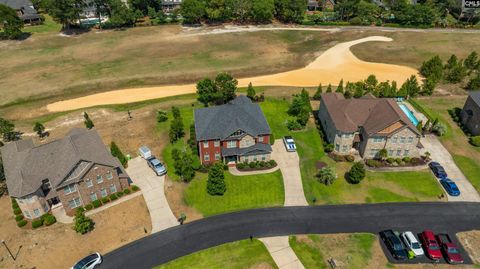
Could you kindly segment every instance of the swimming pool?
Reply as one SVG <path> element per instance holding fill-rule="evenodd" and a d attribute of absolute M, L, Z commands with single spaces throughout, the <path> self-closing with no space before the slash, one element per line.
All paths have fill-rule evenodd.
<path fill-rule="evenodd" d="M 407 116 L 412 123 L 416 126 L 417 126 L 419 122 L 417 118 L 414 116 L 413 112 L 409 110 L 409 109 L 405 104 L 399 103 L 398 105 Z"/>

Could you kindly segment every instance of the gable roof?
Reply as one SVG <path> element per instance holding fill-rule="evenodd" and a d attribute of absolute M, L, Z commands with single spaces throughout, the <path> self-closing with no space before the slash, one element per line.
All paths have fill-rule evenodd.
<path fill-rule="evenodd" d="M 271 131 L 266 119 L 259 105 L 252 103 L 250 99 L 245 96 L 241 95 L 230 102 L 224 105 L 212 107 L 196 109 L 194 112 L 195 126 L 196 137 L 197 141 L 210 140 L 223 140 L 231 135 L 236 131 L 241 130 L 254 137 L 260 135 L 270 134 Z"/>
<path fill-rule="evenodd" d="M 0 4 L 2 4 L 10 7 L 15 10 L 22 10 L 23 14 L 19 17 L 25 20 L 28 19 L 38 19 L 42 18 L 38 14 L 30 0 L 0 0 Z"/>
<path fill-rule="evenodd" d="M 420 134 L 416 128 L 392 98 L 376 98 L 372 95 L 357 99 L 345 99 L 342 94 L 336 93 L 326 93 L 322 95 L 322 104 L 324 104 L 337 130 L 348 133 L 356 132 L 361 126 L 369 136 L 375 134 L 400 121 L 404 126 L 408 127 L 417 134 Z"/>
<path fill-rule="evenodd" d="M 473 92 L 469 92 L 469 96 L 477 105 L 478 106 L 480 107 L 480 91 L 471 91 Z"/>
<path fill-rule="evenodd" d="M 7 186 L 10 194 L 15 197 L 21 197 L 32 193 L 38 190 L 41 186 L 44 179 L 48 179 L 54 189 L 60 186 L 68 176 L 68 184 L 75 182 L 82 174 L 76 174 L 75 177 L 69 177 L 74 170 L 78 166 L 83 162 L 87 162 L 85 168 L 89 168 L 94 164 L 99 164 L 114 167 L 120 167 L 119 161 L 110 154 L 103 143 L 99 135 L 95 130 L 77 129 L 73 129 L 62 139 L 53 141 L 49 143 L 41 145 L 35 147 L 32 140 L 17 141 L 5 145 L 1 150 L 5 173 Z"/>

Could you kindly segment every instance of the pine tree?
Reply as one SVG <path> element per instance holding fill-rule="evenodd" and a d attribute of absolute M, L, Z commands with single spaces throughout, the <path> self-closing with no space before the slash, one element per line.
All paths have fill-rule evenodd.
<path fill-rule="evenodd" d="M 331 84 L 329 84 L 326 91 L 327 93 L 331 93 L 332 92 L 332 88 Z"/>
<path fill-rule="evenodd" d="M 316 100 L 321 100 L 321 96 L 323 91 L 322 86 L 322 84 L 320 83 L 314 95 L 313 94 L 313 99 Z"/>
<path fill-rule="evenodd" d="M 84 113 L 84 123 L 87 129 L 92 129 L 94 127 L 94 123 L 93 122 L 90 118 L 88 114 L 85 111 Z"/>
<path fill-rule="evenodd" d="M 39 137 L 42 137 L 45 130 L 45 127 L 40 122 L 36 122 L 33 128 L 33 131 L 36 132 Z"/>
<path fill-rule="evenodd" d="M 177 107 L 173 106 L 172 109 L 173 118 L 171 122 L 169 133 L 170 142 L 173 143 L 184 136 L 185 134 L 184 129 L 183 120 L 181 116 L 180 111 Z"/>
<path fill-rule="evenodd" d="M 366 173 L 365 169 L 364 164 L 360 162 L 356 162 L 351 168 L 347 174 L 347 178 L 349 182 L 353 184 L 357 184 L 361 182 L 365 177 Z"/>
<path fill-rule="evenodd" d="M 467 57 L 464 62 L 465 67 L 469 69 L 470 70 L 474 70 L 478 68 L 480 63 L 480 62 L 478 59 L 478 55 L 476 51 L 472 51 Z"/>
<path fill-rule="evenodd" d="M 247 89 L 247 97 L 253 101 L 255 100 L 256 93 L 254 88 L 251 82 L 250 82 Z"/>
<path fill-rule="evenodd" d="M 223 195 L 226 191 L 226 185 L 224 179 L 224 175 L 223 164 L 221 163 L 215 163 L 210 169 L 208 175 L 207 186 L 207 190 L 208 194 L 212 195 Z"/>
<path fill-rule="evenodd" d="M 110 149 L 112 156 L 117 157 L 120 162 L 122 165 L 122 166 L 126 167 L 128 162 L 128 160 L 121 150 L 120 149 L 113 140 L 110 145 Z"/>
<path fill-rule="evenodd" d="M 342 93 L 342 94 L 344 93 L 343 80 L 342 78 L 341 81 L 340 81 L 338 86 L 336 90 L 337 93 Z"/>

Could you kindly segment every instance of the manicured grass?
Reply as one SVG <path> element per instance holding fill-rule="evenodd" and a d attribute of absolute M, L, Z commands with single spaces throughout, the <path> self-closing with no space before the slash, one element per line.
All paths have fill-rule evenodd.
<path fill-rule="evenodd" d="M 228 268 L 237 269 L 252 268 L 256 266 L 266 266 L 260 268 L 277 268 L 272 258 L 263 244 L 263 243 L 255 239 L 253 241 L 245 240 L 229 243 L 194 253 L 180 258 L 163 265 L 154 268 L 159 269 L 176 269 L 197 268 L 220 269 Z"/>
<path fill-rule="evenodd" d="M 457 164 L 464 174 L 469 180 L 478 192 L 480 192 L 480 165 L 478 159 L 475 160 L 471 158 L 460 155 L 453 155 L 454 160 L 456 164 Z"/>
<path fill-rule="evenodd" d="M 412 198 L 405 197 L 385 189 L 372 187 L 368 191 L 368 197 L 364 200 L 368 203 L 379 202 L 409 202 L 416 201 L 416 199 Z"/>
<path fill-rule="evenodd" d="M 290 245 L 306 269 L 330 268 L 327 261 L 328 257 L 334 257 L 336 261 L 344 264 L 345 268 L 365 268 L 368 264 L 372 257 L 372 248 L 376 238 L 373 234 L 351 234 L 349 235 L 343 234 L 341 235 L 318 235 L 296 236 L 291 236 L 289 239 Z"/>
<path fill-rule="evenodd" d="M 24 32 L 35 33 L 47 33 L 51 32 L 52 33 L 57 33 L 61 31 L 62 25 L 54 21 L 53 20 L 51 16 L 47 14 L 42 14 L 46 20 L 40 25 L 26 26 L 23 30 Z"/>
<path fill-rule="evenodd" d="M 211 196 L 206 192 L 207 178 L 207 174 L 199 174 L 198 178 L 194 179 L 189 185 L 184 194 L 184 199 L 187 205 L 194 207 L 206 217 L 207 216 L 229 212 L 263 207 L 280 206 L 284 204 L 284 190 L 281 172 L 277 171 L 272 173 L 248 176 L 234 176 L 225 171 L 225 181 L 227 189 L 226 193 L 222 196 Z"/>

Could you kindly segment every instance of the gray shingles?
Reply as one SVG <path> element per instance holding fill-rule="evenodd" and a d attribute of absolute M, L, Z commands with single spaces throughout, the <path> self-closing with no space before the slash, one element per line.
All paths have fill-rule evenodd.
<path fill-rule="evenodd" d="M 480 107 L 480 91 L 473 91 L 469 93 L 469 95 L 476 104 Z"/>
<path fill-rule="evenodd" d="M 267 154 L 272 152 L 272 149 L 270 144 L 258 143 L 246 148 L 222 148 L 222 156 L 227 156 L 225 157 L 232 156 L 246 156 L 250 155 Z"/>
<path fill-rule="evenodd" d="M 31 140 L 13 142 L 8 144 L 1 148 L 7 182 L 7 186 L 10 194 L 15 197 L 21 197 L 34 192 L 39 189 L 44 179 L 49 179 L 54 188 L 61 187 L 64 180 L 80 161 L 90 162 L 90 166 L 94 164 L 100 164 L 113 167 L 119 167 L 119 162 L 108 151 L 97 132 L 94 130 L 78 129 L 74 129 L 62 139 L 35 147 L 28 147 L 28 143 L 33 146 Z"/>
<path fill-rule="evenodd" d="M 206 108 L 196 109 L 194 114 L 195 120 L 195 128 L 197 141 L 210 140 L 223 140 L 235 132 L 241 130 L 253 136 L 270 134 L 271 130 L 259 105 L 253 103 L 245 96 L 241 95 L 229 103 L 224 105 Z"/>

